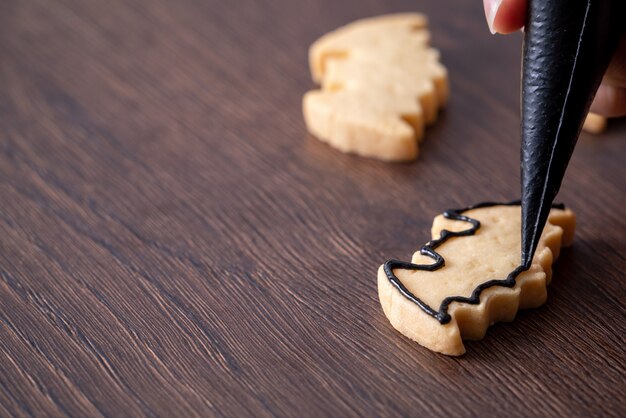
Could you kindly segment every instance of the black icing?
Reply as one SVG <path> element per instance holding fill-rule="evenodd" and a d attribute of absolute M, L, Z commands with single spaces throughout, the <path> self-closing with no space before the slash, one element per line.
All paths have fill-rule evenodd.
<path fill-rule="evenodd" d="M 434 260 L 434 264 L 416 264 L 392 259 L 384 263 L 383 267 L 386 275 L 390 282 L 399 290 L 402 295 L 417 305 L 427 314 L 435 318 L 442 324 L 448 323 L 452 319 L 448 312 L 449 305 L 453 302 L 465 303 L 474 305 L 480 303 L 480 295 L 483 290 L 494 286 L 513 287 L 519 274 L 529 268 L 521 265 L 514 270 L 504 279 L 495 279 L 486 281 L 475 288 L 469 298 L 460 296 L 451 296 L 444 299 L 441 304 L 438 311 L 436 311 L 409 291 L 393 272 L 394 269 L 433 271 L 438 270 L 446 264 L 443 257 L 434 250 L 451 238 L 474 235 L 481 225 L 478 220 L 463 215 L 463 212 L 473 209 L 495 206 L 520 206 L 520 201 L 506 203 L 485 202 L 462 209 L 453 209 L 443 212 L 443 216 L 448 219 L 467 222 L 472 225 L 471 228 L 462 231 L 454 232 L 443 229 L 440 233 L 440 237 L 429 242 L 420 248 L 420 254 L 428 256 Z M 555 204 L 551 207 L 562 209 L 566 207 L 561 204 Z"/>
<path fill-rule="evenodd" d="M 617 45 L 620 35 L 626 27 L 626 0 L 529 0 L 523 52 L 522 89 L 522 142 L 521 146 L 522 212 L 522 265 L 530 265 L 540 236 L 548 216 L 551 204 L 557 194 L 589 107 Z"/>

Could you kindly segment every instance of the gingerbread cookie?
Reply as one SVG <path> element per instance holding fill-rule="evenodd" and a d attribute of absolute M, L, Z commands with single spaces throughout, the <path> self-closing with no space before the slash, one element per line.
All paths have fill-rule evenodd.
<path fill-rule="evenodd" d="M 486 203 L 462 210 L 449 210 L 435 218 L 431 232 L 433 239 L 414 254 L 411 262 L 391 260 L 382 265 L 378 272 L 378 292 L 383 311 L 394 327 L 407 337 L 432 350 L 449 355 L 462 355 L 465 351 L 462 339 L 478 340 L 483 338 L 489 325 L 499 321 L 512 321 L 519 309 L 538 307 L 547 300 L 547 288 L 552 276 L 551 265 L 559 255 L 560 247 L 570 245 L 573 239 L 575 224 L 575 215 L 571 210 L 560 207 L 553 207 L 537 248 L 531 267 L 524 272 L 520 266 L 520 226 L 521 212 L 519 203 L 505 204 Z"/>
<path fill-rule="evenodd" d="M 308 130 L 317 137 L 342 151 L 389 161 L 414 160 L 418 153 L 418 143 L 423 137 L 425 125 L 434 123 L 439 109 L 446 103 L 448 96 L 447 71 L 439 61 L 439 52 L 429 46 L 430 35 L 427 29 L 427 20 L 422 14 L 406 13 L 365 19 L 350 24 L 325 35 L 312 45 L 308 54 L 313 80 L 321 84 L 321 89 L 308 92 L 303 99 L 303 111 Z"/>

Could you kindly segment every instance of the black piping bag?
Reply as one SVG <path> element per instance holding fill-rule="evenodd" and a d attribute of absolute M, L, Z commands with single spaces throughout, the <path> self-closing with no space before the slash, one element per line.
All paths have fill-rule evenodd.
<path fill-rule="evenodd" d="M 567 166 L 589 108 L 626 24 L 626 0 L 529 0 L 523 50 L 522 87 L 522 131 L 521 146 L 522 218 L 521 263 L 524 268 L 529 268 L 554 199 L 558 192 Z"/>

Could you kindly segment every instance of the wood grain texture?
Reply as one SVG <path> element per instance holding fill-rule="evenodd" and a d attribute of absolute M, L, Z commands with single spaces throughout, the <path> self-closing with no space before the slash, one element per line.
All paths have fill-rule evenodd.
<path fill-rule="evenodd" d="M 487 30 L 479 1 L 331 0 L 148 1 L 3 0 L 0 7 L 0 416 L 521 416 L 617 416 L 625 410 L 625 234 L 626 122 L 616 120 L 601 137 L 582 134 L 560 196 L 579 216 L 575 246 L 562 252 L 545 307 L 521 313 L 514 323 L 493 326 L 484 341 L 467 344 L 468 352 L 463 358 L 450 358 L 429 352 L 395 332 L 382 313 L 376 294 L 376 268 L 387 258 L 406 258 L 428 237 L 431 220 L 441 210 L 487 200 L 509 200 L 519 195 L 519 76 L 520 36 L 492 37 Z M 393 165 L 341 154 L 306 134 L 300 111 L 301 95 L 312 87 L 305 58 L 308 45 L 324 32 L 361 17 L 411 9 L 429 14 L 434 42 L 451 74 L 452 101 L 437 125 L 429 129 L 417 163 Z"/>

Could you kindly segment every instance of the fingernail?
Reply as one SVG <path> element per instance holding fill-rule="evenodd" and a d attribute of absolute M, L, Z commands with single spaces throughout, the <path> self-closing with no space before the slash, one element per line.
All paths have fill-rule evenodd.
<path fill-rule="evenodd" d="M 494 28 L 494 22 L 499 8 L 503 0 L 486 0 L 484 3 L 485 13 L 488 25 L 491 33 L 496 35 L 496 31 Z"/>

